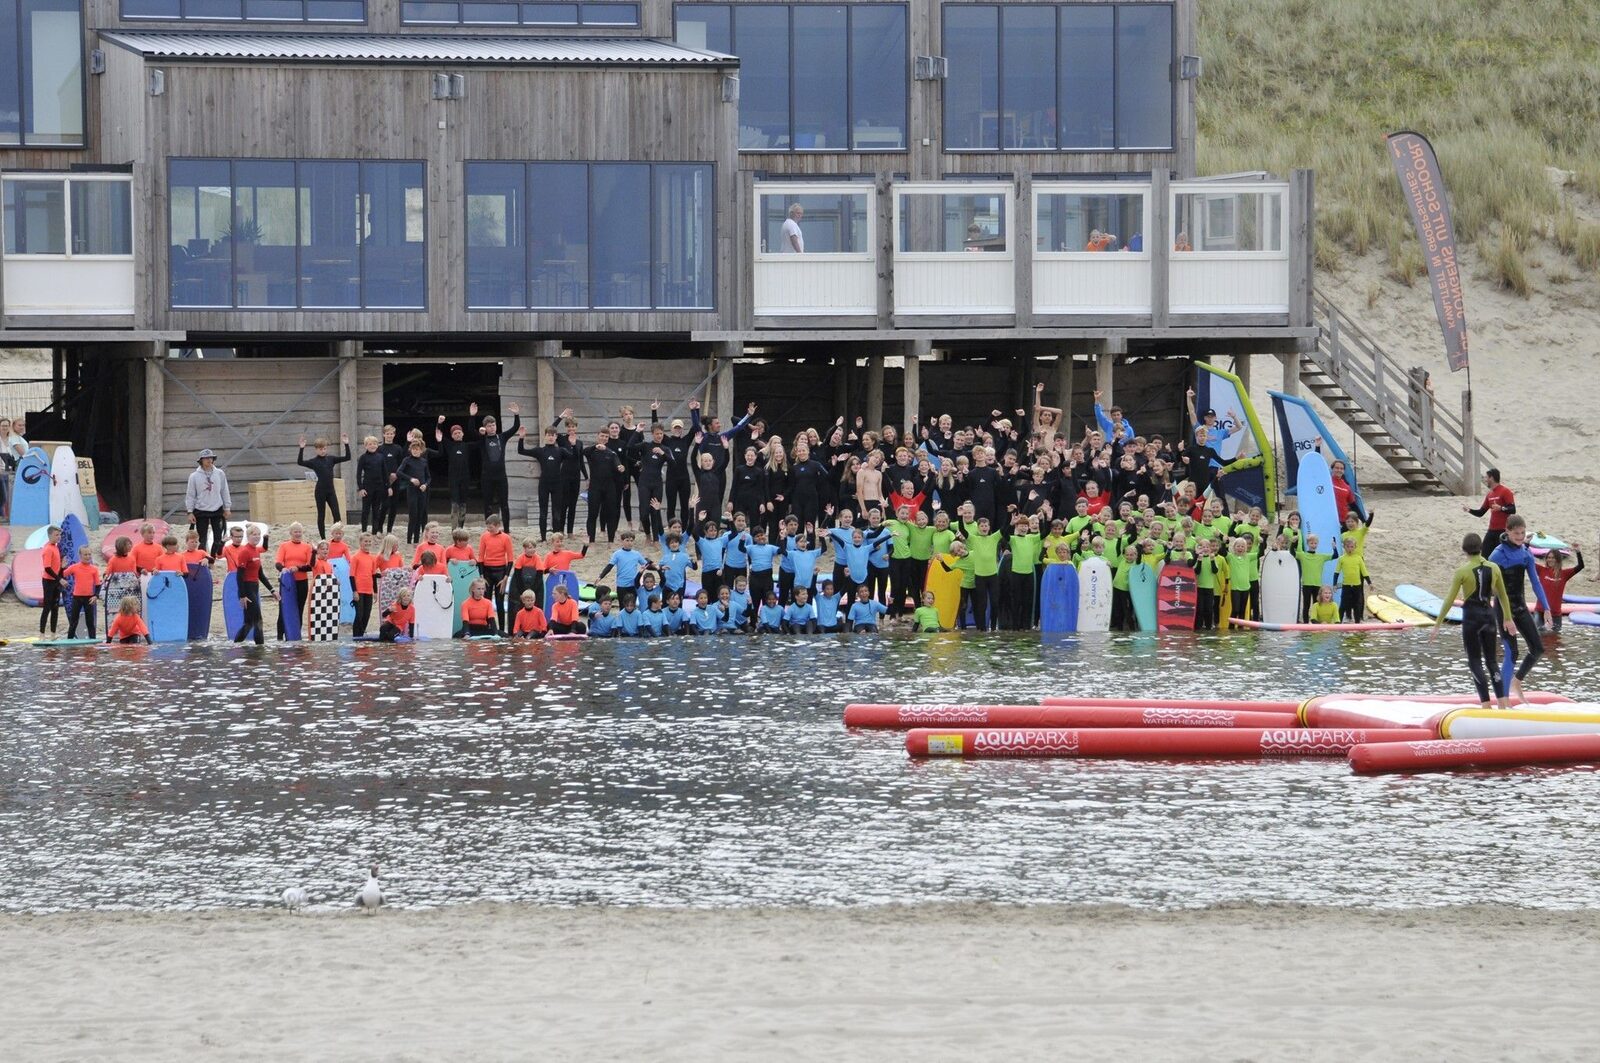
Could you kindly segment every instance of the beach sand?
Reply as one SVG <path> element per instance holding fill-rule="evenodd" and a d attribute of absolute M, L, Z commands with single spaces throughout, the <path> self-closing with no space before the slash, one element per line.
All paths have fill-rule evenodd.
<path fill-rule="evenodd" d="M 686 910 L 472 906 L 439 911 L 159 914 L 78 914 L 0 917 L 0 1056 L 9 1060 L 592 1060 L 1192 1060 L 1591 1059 L 1600 1029 L 1592 1004 L 1600 990 L 1600 914 L 1477 908 L 1383 912 L 1297 907 L 1243 907 L 1167 913 L 1108 908 L 926 905 L 905 908 Z"/>

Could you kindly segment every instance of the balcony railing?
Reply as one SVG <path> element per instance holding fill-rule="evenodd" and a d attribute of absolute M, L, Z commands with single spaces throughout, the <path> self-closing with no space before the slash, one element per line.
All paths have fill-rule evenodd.
<path fill-rule="evenodd" d="M 135 276 L 132 215 L 131 174 L 13 173 L 0 180 L 4 206 L 0 227 L 3 231 L 3 275 L 0 279 L 0 311 L 5 318 L 124 317 L 134 314 Z"/>

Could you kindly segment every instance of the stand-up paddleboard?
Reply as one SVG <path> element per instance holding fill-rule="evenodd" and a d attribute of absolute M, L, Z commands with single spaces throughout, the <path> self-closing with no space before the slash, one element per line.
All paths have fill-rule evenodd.
<path fill-rule="evenodd" d="M 57 447 L 52 460 L 51 475 L 50 511 L 52 523 L 58 523 L 70 516 L 76 516 L 83 525 L 87 526 L 88 516 L 78 478 L 77 457 L 70 446 L 64 444 Z"/>
<path fill-rule="evenodd" d="M 57 544 L 62 560 L 62 571 L 71 565 L 78 563 L 81 548 L 90 545 L 89 534 L 82 520 L 75 514 L 69 514 L 60 521 L 60 537 Z"/>
<path fill-rule="evenodd" d="M 12 589 L 19 601 L 28 606 L 37 607 L 41 605 L 43 596 L 44 567 L 42 549 L 24 551 L 16 555 L 12 569 Z"/>
<path fill-rule="evenodd" d="M 933 593 L 941 629 L 954 630 L 958 617 L 961 583 L 960 571 L 947 571 L 940 562 L 941 558 L 947 564 L 955 560 L 953 555 L 945 554 L 936 556 L 929 562 L 924 589 Z M 548 582 L 545 602 L 549 603 Z"/>
<path fill-rule="evenodd" d="M 9 588 L 11 581 L 11 567 L 4 563 L 0 563 L 0 594 L 2 594 Z"/>
<path fill-rule="evenodd" d="M 376 608 L 371 622 L 374 626 L 379 625 L 402 591 L 411 589 L 411 573 L 405 568 L 386 569 L 379 575 L 376 588 Z"/>
<path fill-rule="evenodd" d="M 347 558 L 338 558 L 329 560 L 338 584 L 339 596 L 339 623 L 345 625 L 353 624 L 355 617 L 355 597 L 349 562 Z"/>
<path fill-rule="evenodd" d="M 1040 590 L 1040 631 L 1049 633 L 1076 632 L 1078 623 L 1080 587 L 1077 570 L 1070 564 L 1050 564 L 1045 567 Z"/>
<path fill-rule="evenodd" d="M 1326 624 L 1291 622 L 1285 623 L 1274 623 L 1236 618 L 1230 622 L 1235 627 L 1274 632 L 1317 632 L 1340 633 L 1388 631 L 1400 631 L 1411 630 L 1416 625 L 1405 623 L 1361 622 Z"/>
<path fill-rule="evenodd" d="M 186 586 L 188 617 L 188 640 L 201 641 L 209 639 L 214 589 L 214 576 L 208 565 L 192 563 L 184 577 Z"/>
<path fill-rule="evenodd" d="M 1194 631 L 1197 600 L 1197 575 L 1191 566 L 1167 563 L 1163 566 L 1159 578 L 1157 592 L 1158 626 L 1161 631 L 1175 630 Z"/>
<path fill-rule="evenodd" d="M 10 506 L 10 523 L 12 527 L 31 527 L 51 524 L 51 467 L 48 457 L 42 449 L 35 447 L 29 449 L 19 461 L 13 479 Z"/>
<path fill-rule="evenodd" d="M 1272 550 L 1264 554 L 1261 565 L 1260 592 L 1261 620 L 1270 624 L 1289 624 L 1297 621 L 1301 587 L 1298 565 L 1293 555 L 1287 551 Z"/>
<path fill-rule="evenodd" d="M 1331 474 L 1326 460 L 1320 453 L 1313 451 L 1300 457 L 1298 476 L 1298 505 L 1302 520 L 1302 543 L 1309 534 L 1318 537 L 1318 551 L 1332 553 L 1336 559 L 1343 551 L 1337 503 L 1333 490 Z M 1322 586 L 1335 586 L 1335 560 L 1324 563 L 1322 578 Z"/>
<path fill-rule="evenodd" d="M 1139 631 L 1148 632 L 1157 631 L 1157 605 L 1158 575 L 1148 565 L 1141 563 L 1132 567 L 1129 571 L 1129 593 Z"/>
<path fill-rule="evenodd" d="M 223 580 L 221 594 L 223 618 L 226 635 L 230 642 L 237 637 L 245 623 L 245 610 L 241 600 L 237 570 L 227 572 Z"/>
<path fill-rule="evenodd" d="M 339 632 L 340 588 L 337 575 L 315 575 L 310 582 L 307 618 L 307 632 L 310 641 L 317 642 L 337 641 Z"/>
<path fill-rule="evenodd" d="M 142 598 L 142 585 L 137 573 L 125 572 L 108 574 L 105 578 L 102 587 L 105 606 L 106 623 L 109 628 L 110 621 L 117 616 L 122 600 L 130 595 L 136 598 Z"/>
<path fill-rule="evenodd" d="M 1591 606 L 1600 605 L 1600 596 L 1590 596 L 1568 593 L 1564 593 L 1563 598 L 1563 603 L 1572 603 Z M 0 552 L 3 552 L 4 547 L 0 544 Z"/>
<path fill-rule="evenodd" d="M 445 576 L 430 575 L 419 577 L 413 590 L 413 603 L 416 614 L 416 634 L 419 639 L 451 639 L 454 631 L 453 618 L 456 612 L 454 597 L 449 579 Z"/>
<path fill-rule="evenodd" d="M 452 625 L 452 634 L 459 634 L 464 628 L 464 621 L 461 615 L 460 605 L 470 598 L 471 585 L 479 578 L 479 570 L 476 562 L 466 561 L 451 561 L 447 565 L 453 601 L 456 603 Z"/>
<path fill-rule="evenodd" d="M 576 574 L 570 571 L 549 572 L 545 582 L 545 596 L 544 600 L 547 608 L 552 601 L 552 591 L 556 585 L 565 585 L 568 591 L 569 597 L 574 601 L 580 600 L 580 586 Z M 956 580 L 959 586 L 959 574 Z"/>
<path fill-rule="evenodd" d="M 102 645 L 102 641 L 97 638 L 63 638 L 55 639 L 36 640 L 30 644 L 35 648 L 47 649 L 53 648 L 93 647 Z"/>
<path fill-rule="evenodd" d="M 248 542 L 248 530 L 253 527 L 260 533 L 260 546 L 263 552 L 267 552 L 270 529 L 269 525 L 260 522 L 244 521 L 228 521 L 225 525 L 225 535 L 231 535 L 231 531 L 236 527 L 242 529 L 246 535 L 246 542 Z"/>
<path fill-rule="evenodd" d="M 1444 603 L 1440 598 L 1420 586 L 1409 584 L 1401 584 L 1396 587 L 1394 596 L 1404 604 L 1422 613 L 1431 619 L 1437 618 Z M 1446 620 L 1452 623 L 1460 623 L 1463 618 L 1463 610 L 1459 607 L 1452 607 L 1446 615 Z"/>
<path fill-rule="evenodd" d="M 295 588 L 295 574 L 291 571 L 286 571 L 280 574 L 279 585 L 279 603 L 285 641 L 300 641 L 302 636 L 302 619 Z"/>
<path fill-rule="evenodd" d="M 1579 612 L 1566 615 L 1568 619 L 1577 624 L 1585 626 L 1595 626 L 1600 627 L 1600 613 L 1594 612 Z"/>
<path fill-rule="evenodd" d="M 1078 630 L 1084 632 L 1100 632 L 1109 631 L 1110 625 L 1112 598 L 1112 575 L 1109 564 L 1101 557 L 1086 558 L 1080 565 L 1078 573 L 1079 600 L 1078 613 Z"/>
<path fill-rule="evenodd" d="M 1366 597 L 1367 611 L 1381 621 L 1387 623 L 1402 623 L 1416 625 L 1433 624 L 1434 617 L 1429 616 L 1395 598 L 1383 595 L 1371 594 Z"/>
<path fill-rule="evenodd" d="M 154 539 L 158 544 L 170 530 L 168 523 L 158 518 L 147 520 L 131 520 L 120 523 L 106 531 L 101 542 L 101 553 L 104 558 L 109 559 L 115 555 L 115 542 L 120 537 L 127 537 L 134 546 L 140 542 L 140 528 L 146 523 L 150 523 L 154 531 Z"/>
<path fill-rule="evenodd" d="M 172 572 L 158 572 L 150 575 L 144 589 L 145 617 L 152 642 L 178 642 L 187 640 L 189 629 L 189 595 L 184 577 Z"/>

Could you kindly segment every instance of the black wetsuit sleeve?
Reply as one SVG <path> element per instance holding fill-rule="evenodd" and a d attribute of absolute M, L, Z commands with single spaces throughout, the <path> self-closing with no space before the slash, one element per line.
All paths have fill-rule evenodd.
<path fill-rule="evenodd" d="M 351 460 L 351 452 L 349 444 L 347 442 L 343 447 L 343 456 L 330 459 L 330 465 L 334 465 Z"/>
<path fill-rule="evenodd" d="M 1580 550 L 1575 547 L 1573 549 L 1577 561 L 1577 565 L 1572 571 L 1570 575 L 1575 576 L 1585 570 L 1585 564 L 1583 556 Z"/>
<path fill-rule="evenodd" d="M 528 448 L 526 438 L 519 438 L 517 444 L 517 452 L 519 455 L 532 457 L 537 455 L 537 448 Z"/>
<path fill-rule="evenodd" d="M 315 465 L 309 460 L 304 457 L 304 447 L 300 447 L 297 452 L 296 464 L 303 467 L 315 469 Z"/>

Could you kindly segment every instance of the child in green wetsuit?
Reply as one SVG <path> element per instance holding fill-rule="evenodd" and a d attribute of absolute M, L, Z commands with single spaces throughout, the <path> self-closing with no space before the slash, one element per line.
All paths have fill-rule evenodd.
<path fill-rule="evenodd" d="M 961 573 L 961 591 L 957 609 L 956 625 L 958 630 L 964 630 L 967 625 L 966 619 L 975 581 L 975 563 L 964 542 L 954 541 L 947 554 L 940 554 L 936 561 L 947 571 Z M 946 556 L 952 557 L 950 561 L 945 560 Z"/>
<path fill-rule="evenodd" d="M 1125 548 L 1122 556 L 1115 565 L 1112 586 L 1112 610 L 1110 629 L 1114 631 L 1137 630 L 1136 616 L 1131 601 L 1129 572 L 1142 563 L 1137 545 L 1130 545 Z"/>
<path fill-rule="evenodd" d="M 1344 553 L 1334 564 L 1342 586 L 1339 606 L 1341 619 L 1359 623 L 1364 620 L 1364 596 L 1373 583 L 1355 536 L 1347 534 L 1343 539 Z"/>
<path fill-rule="evenodd" d="M 1005 571 L 1003 587 L 1006 607 L 1005 627 L 1009 630 L 1028 630 L 1033 627 L 1036 604 L 1036 571 L 1040 565 L 1042 542 L 1037 519 L 1017 514 L 1014 519 L 1012 531 L 1009 540 L 1009 556 Z"/>
<path fill-rule="evenodd" d="M 1301 622 L 1309 622 L 1309 609 L 1316 601 L 1324 582 L 1323 577 L 1324 566 L 1335 557 L 1331 552 L 1318 551 L 1318 536 L 1309 533 L 1305 538 L 1304 548 L 1296 548 L 1295 553 L 1301 577 L 1301 597 L 1300 616 Z"/>
<path fill-rule="evenodd" d="M 974 580 L 970 597 L 975 626 L 981 631 L 992 630 L 998 623 L 996 609 L 1000 579 L 999 553 L 1003 532 L 991 529 L 988 517 L 978 518 L 976 523 L 963 519 L 960 524 L 961 533 L 972 559 Z"/>
<path fill-rule="evenodd" d="M 1333 601 L 1333 587 L 1324 586 L 1318 589 L 1318 596 L 1315 602 L 1311 605 L 1309 615 L 1309 623 L 1318 624 L 1338 624 L 1341 619 L 1339 605 Z"/>
<path fill-rule="evenodd" d="M 939 632 L 943 630 L 935 603 L 935 595 L 930 591 L 925 591 L 921 598 L 922 605 L 914 611 L 912 622 L 912 627 L 914 632 Z"/>
<path fill-rule="evenodd" d="M 1238 619 L 1250 618 L 1249 609 L 1252 593 L 1257 581 L 1258 563 L 1251 549 L 1251 540 L 1242 535 L 1233 540 L 1231 551 L 1227 557 L 1230 582 L 1232 617 Z"/>
<path fill-rule="evenodd" d="M 1195 619 L 1197 630 L 1215 630 L 1220 613 L 1217 595 L 1217 577 L 1219 565 L 1223 563 L 1216 553 L 1215 541 L 1209 538 L 1201 538 L 1196 543 L 1194 565 L 1197 587 Z"/>

